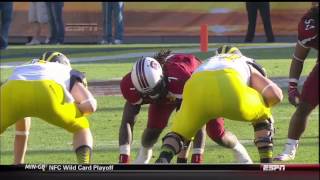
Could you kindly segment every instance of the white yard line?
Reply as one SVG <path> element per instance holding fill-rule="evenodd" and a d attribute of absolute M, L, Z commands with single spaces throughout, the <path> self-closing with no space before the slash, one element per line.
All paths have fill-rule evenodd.
<path fill-rule="evenodd" d="M 119 148 L 117 140 L 101 140 L 101 138 L 98 142 L 97 139 L 95 144 L 94 142 L 94 146 L 93 149 L 96 150 L 117 150 Z M 70 142 L 61 147 L 54 147 L 50 146 L 46 147 L 36 147 L 32 146 L 28 147 L 28 151 L 52 151 L 50 152 L 59 151 L 72 151 L 72 143 Z M 137 152 L 139 151 L 135 149 L 139 149 L 141 144 L 139 139 L 133 141 L 132 146 L 131 145 L 132 152 Z M 239 139 L 240 143 L 245 146 L 251 145 L 253 146 L 254 144 L 253 139 Z M 210 142 L 209 144 L 208 142 L 211 141 L 207 136 L 208 140 L 207 143 L 206 144 L 206 148 L 211 147 L 219 147 L 220 145 Z M 161 145 L 160 141 L 155 144 L 155 145 L 153 149 L 160 149 Z M 13 151 L 10 149 L 2 149 L 1 152 L 9 151 Z M 285 142 L 286 139 L 281 140 Z M 315 140 L 318 137 L 314 137 Z M 276 139 L 278 141 L 282 141 L 277 139 Z"/>
<path fill-rule="evenodd" d="M 70 60 L 72 63 L 85 62 L 106 61 L 111 60 L 118 60 L 131 58 L 135 58 L 145 56 L 151 56 L 155 54 L 157 52 L 143 52 L 141 53 L 132 53 L 116 55 L 106 56 L 87 57 L 75 58 L 71 58 Z M 283 48 L 294 47 L 295 44 L 285 44 L 284 45 L 280 45 L 260 46 L 251 46 L 239 47 L 239 49 L 262 49 L 279 48 Z M 14 62 L 2 63 L 0 64 L 0 68 L 13 68 L 19 65 L 26 63 L 25 61 L 21 62 Z M 192 49 L 187 49 L 175 50 L 176 53 L 193 53 L 200 52 L 200 48 L 190 48 Z M 214 52 L 217 48 L 209 48 L 208 51 Z"/>

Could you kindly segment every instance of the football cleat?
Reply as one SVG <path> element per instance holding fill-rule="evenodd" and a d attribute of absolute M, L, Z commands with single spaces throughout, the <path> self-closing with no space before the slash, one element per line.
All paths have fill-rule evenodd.
<path fill-rule="evenodd" d="M 296 145 L 292 145 L 287 143 L 285 146 L 285 151 L 277 156 L 277 157 L 274 158 L 275 161 L 287 161 L 294 160 L 297 148 L 298 148 L 298 144 Z"/>
<path fill-rule="evenodd" d="M 130 156 L 126 154 L 120 154 L 119 157 L 119 163 L 122 164 L 129 164 L 130 162 Z"/>
<path fill-rule="evenodd" d="M 152 157 L 152 149 L 141 147 L 141 148 L 138 155 L 137 159 L 132 163 L 134 164 L 148 164 L 150 161 Z"/>
<path fill-rule="evenodd" d="M 158 164 L 169 164 L 169 161 L 165 158 L 160 158 L 158 159 L 157 159 L 155 163 Z"/>

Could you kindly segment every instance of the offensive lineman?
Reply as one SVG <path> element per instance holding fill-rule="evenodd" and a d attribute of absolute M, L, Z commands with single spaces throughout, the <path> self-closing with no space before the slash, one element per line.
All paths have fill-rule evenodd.
<path fill-rule="evenodd" d="M 30 117 L 38 117 L 51 124 L 62 128 L 73 133 L 73 145 L 77 158 L 78 163 L 90 163 L 92 154 L 92 150 L 93 140 L 91 132 L 89 128 L 89 123 L 86 117 L 96 111 L 97 107 L 97 102 L 93 96 L 86 87 L 87 85 L 85 77 L 81 72 L 72 69 L 69 60 L 64 54 L 57 52 L 46 52 L 38 59 L 34 60 L 29 64 L 19 66 L 15 68 L 13 73 L 1 87 L 0 101 L 1 99 L 0 135 L 11 125 L 16 124 L 16 132 L 14 146 L 14 164 L 23 164 L 26 151 L 31 119 Z"/>
<path fill-rule="evenodd" d="M 312 48 L 318 51 L 319 45 L 319 38 L 318 34 L 319 28 L 319 5 L 316 1 L 312 5 L 312 7 L 301 19 L 298 26 L 298 39 L 292 59 L 290 70 L 289 79 L 288 95 L 289 101 L 292 105 L 296 106 L 296 110 L 291 118 L 288 133 L 288 139 L 285 145 L 285 150 L 275 158 L 275 160 L 282 161 L 286 161 L 293 160 L 295 156 L 298 146 L 298 142 L 306 127 L 309 114 L 319 105 L 319 55 L 316 64 L 304 83 L 301 94 L 299 92 L 297 87 L 300 76 L 303 68 L 303 64 L 311 48 Z"/>
<path fill-rule="evenodd" d="M 134 64 L 132 71 L 123 77 L 120 86 L 122 94 L 127 101 L 124 107 L 122 121 L 119 132 L 119 142 L 120 150 L 119 163 L 129 163 L 130 159 L 130 148 L 132 141 L 132 133 L 135 122 L 140 109 L 143 104 L 149 104 L 148 117 L 148 121 L 147 126 L 142 135 L 141 146 L 138 157 L 133 163 L 143 164 L 148 164 L 152 156 L 152 148 L 156 142 L 159 136 L 167 124 L 170 116 L 174 110 L 178 110 L 181 104 L 183 87 L 185 83 L 192 73 L 201 63 L 199 59 L 193 55 L 189 54 L 170 54 L 170 51 L 161 51 L 152 58 L 148 57 L 142 58 Z M 209 122 L 206 127 L 209 137 L 222 146 L 232 149 L 239 163 L 252 163 L 252 162 L 244 147 L 240 144 L 235 135 L 224 129 L 224 119 L 217 117 L 217 120 Z M 201 163 L 203 159 L 203 155 L 205 139 L 205 128 L 203 127 L 198 132 L 195 138 L 192 158 L 191 163 Z M 183 150 L 178 156 L 177 163 L 187 163 L 188 149 L 189 144 L 185 144 Z"/>
<path fill-rule="evenodd" d="M 255 136 L 255 143 L 258 149 L 261 163 L 272 163 L 273 144 L 272 140 L 273 134 L 273 119 L 271 113 L 270 108 L 280 102 L 283 97 L 281 89 L 274 83 L 268 79 L 262 67 L 258 65 L 255 61 L 242 55 L 238 48 L 229 46 L 223 46 L 216 51 L 216 56 L 210 58 L 208 62 L 197 68 L 185 85 L 183 93 L 183 100 L 180 108 L 173 120 L 171 131 L 163 139 L 163 143 L 159 157 L 155 163 L 170 163 L 172 157 L 181 151 L 183 144 L 189 142 L 198 130 L 211 119 L 219 117 L 224 117 L 229 119 L 247 122 L 251 122 L 254 128 Z"/>

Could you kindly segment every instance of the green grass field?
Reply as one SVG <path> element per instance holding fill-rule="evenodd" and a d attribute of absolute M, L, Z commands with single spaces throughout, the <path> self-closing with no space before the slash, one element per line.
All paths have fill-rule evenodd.
<path fill-rule="evenodd" d="M 94 138 L 93 163 L 117 163 L 118 159 L 118 131 L 120 124 L 122 114 L 122 110 L 125 100 L 120 96 L 100 96 L 95 98 L 97 98 L 99 107 L 96 113 L 89 117 L 92 131 Z M 184 44 L 164 45 L 122 45 L 112 46 L 90 45 L 63 45 L 58 47 L 54 46 L 37 46 L 33 47 L 19 46 L 11 46 L 8 50 L 1 54 L 1 66 L 8 62 L 28 61 L 32 58 L 38 57 L 44 50 L 57 50 L 63 52 L 72 58 L 124 55 L 131 53 L 136 53 L 155 52 L 160 49 L 165 48 L 169 48 L 173 50 L 181 50 L 194 48 L 198 48 L 197 44 L 188 45 Z M 72 135 L 61 129 L 48 124 L 41 120 L 34 118 L 32 122 L 31 132 L 29 138 L 28 149 L 26 159 L 26 163 L 76 163 L 76 159 L 72 149 Z M 119 79 L 131 69 L 132 64 L 137 58 L 129 57 L 110 60 L 104 60 L 96 62 L 74 63 L 73 67 L 82 71 L 86 72 L 88 81 Z M 242 50 L 243 54 L 254 58 L 266 68 L 270 77 L 287 77 L 290 64 L 293 47 L 281 48 L 249 49 Z M 298 153 L 295 160 L 287 163 L 319 163 L 319 109 L 317 108 L 312 113 L 309 119 L 308 127 L 302 137 Z M 294 107 L 289 104 L 287 100 L 287 90 L 283 89 L 285 97 L 283 102 L 272 110 L 275 118 L 275 125 L 276 129 L 274 153 L 275 155 L 279 153 L 283 150 L 283 145 L 286 141 L 287 131 L 291 115 L 294 111 Z M 253 130 L 250 124 L 241 122 L 226 120 L 225 123 L 226 128 L 234 133 L 246 147 L 254 162 L 259 162 L 258 153 L 253 143 Z M 205 163 L 232 163 L 234 160 L 231 151 L 217 145 L 207 138 L 205 153 Z M 14 130 L 11 126 L 6 132 L 1 135 L 0 144 L 0 164 L 11 164 L 13 160 L 13 146 Z M 140 138 L 143 130 L 146 125 L 147 106 L 144 106 L 134 129 L 134 140 L 132 148 L 132 158 L 134 159 L 138 151 L 140 144 Z M 306 60 L 302 76 L 306 76 L 315 64 L 316 53 L 312 52 Z M 0 69 L 1 82 L 4 82 L 12 71 L 12 67 L 8 69 Z M 194 54 L 203 59 L 207 58 L 213 54 L 212 52 L 208 53 L 195 52 Z M 154 156 L 151 162 L 154 162 L 159 153 L 160 141 L 154 147 Z M 214 48 L 219 46 L 219 44 L 210 44 L 210 48 Z M 267 44 L 250 44 L 256 46 L 270 46 Z M 168 131 L 168 127 L 163 133 L 163 135 Z M 239 44 L 240 47 L 249 45 Z"/>

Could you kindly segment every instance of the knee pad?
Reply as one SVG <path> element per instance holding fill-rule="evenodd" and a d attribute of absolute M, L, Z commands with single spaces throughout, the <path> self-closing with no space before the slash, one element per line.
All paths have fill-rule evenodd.
<path fill-rule="evenodd" d="M 169 132 L 162 140 L 163 142 L 163 146 L 166 146 L 173 150 L 176 153 L 174 154 L 178 154 L 184 147 L 184 146 L 188 144 L 186 141 L 186 144 L 183 140 L 183 139 L 184 138 L 179 135 L 173 132 Z"/>
<path fill-rule="evenodd" d="M 273 138 L 274 132 L 273 121 L 272 117 L 266 120 L 254 123 L 253 124 L 254 129 L 255 133 L 255 138 L 254 142 L 258 149 L 263 151 L 264 150 L 269 151 L 267 150 L 272 150 L 273 146 Z"/>

